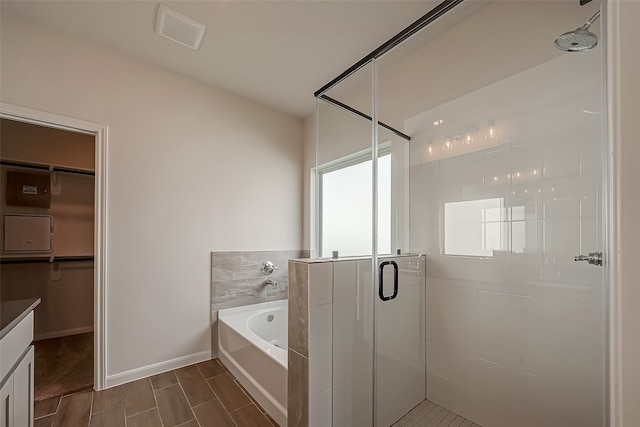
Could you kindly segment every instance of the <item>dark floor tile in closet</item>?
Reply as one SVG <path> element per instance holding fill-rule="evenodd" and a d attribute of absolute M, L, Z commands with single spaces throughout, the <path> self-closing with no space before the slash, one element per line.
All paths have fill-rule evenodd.
<path fill-rule="evenodd" d="M 196 406 L 216 398 L 212 390 L 201 373 L 198 369 L 194 369 L 190 370 L 177 370 L 176 373 L 179 382 L 191 406 Z"/>
<path fill-rule="evenodd" d="M 127 416 L 133 415 L 157 407 L 149 378 L 139 380 L 128 383 L 123 386 L 125 403 L 125 411 Z"/>
<path fill-rule="evenodd" d="M 236 426 L 228 414 L 218 400 L 214 400 L 192 408 L 201 427 L 226 427 L 224 426 L 232 427 Z"/>
<path fill-rule="evenodd" d="M 273 427 L 271 423 L 267 419 L 260 411 L 255 405 L 251 404 L 236 410 L 230 413 L 233 419 L 238 427 Z"/>
<path fill-rule="evenodd" d="M 54 414 L 57 410 L 61 397 L 62 396 L 56 396 L 49 398 L 34 402 L 34 417 L 37 418 L 43 417 L 47 415 Z"/>
<path fill-rule="evenodd" d="M 50 427 L 53 425 L 54 415 L 49 416 L 37 419 L 34 422 L 34 427 Z"/>
<path fill-rule="evenodd" d="M 233 378 L 229 373 L 225 373 L 225 374 L 214 377 L 208 380 L 225 409 L 230 412 L 241 407 L 251 404 L 251 401 L 235 382 Z"/>
<path fill-rule="evenodd" d="M 179 384 L 156 390 L 156 397 L 160 416 L 165 427 L 173 427 L 195 418 L 195 417 Z"/>
<path fill-rule="evenodd" d="M 151 381 L 154 389 L 158 389 L 179 383 L 173 370 L 168 372 L 166 372 L 152 376 Z"/>
<path fill-rule="evenodd" d="M 55 427 L 62 426 L 84 426 L 88 425 L 90 416 L 92 397 L 92 392 L 85 392 L 76 394 L 65 396 L 61 400 L 59 408 L 54 419 L 53 426 Z"/>
<path fill-rule="evenodd" d="M 157 408 L 149 410 L 126 418 L 127 427 L 156 427 L 162 425 L 159 413 Z"/>
<path fill-rule="evenodd" d="M 80 390 L 92 388 L 93 384 L 93 333 L 87 333 L 37 341 L 33 344 L 35 348 L 34 379 L 35 386 L 34 397 L 36 401 L 53 396 L 75 392 Z"/>
<path fill-rule="evenodd" d="M 124 393 L 123 386 L 117 386 L 111 388 L 95 392 L 93 398 L 92 412 L 93 414 L 101 412 L 124 405 Z"/>
<path fill-rule="evenodd" d="M 198 369 L 200 370 L 203 376 L 207 379 L 218 375 L 224 374 L 227 370 L 219 363 L 218 359 L 213 359 L 197 364 Z"/>
<path fill-rule="evenodd" d="M 94 413 L 91 417 L 89 427 L 125 427 L 125 415 L 123 406 L 119 406 L 99 413 Z"/>

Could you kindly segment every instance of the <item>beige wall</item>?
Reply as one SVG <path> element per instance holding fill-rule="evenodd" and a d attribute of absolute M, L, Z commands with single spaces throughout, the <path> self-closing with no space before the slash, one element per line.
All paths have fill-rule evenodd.
<path fill-rule="evenodd" d="M 107 303 L 107 367 L 108 385 L 144 376 L 164 366 L 186 364 L 210 355 L 210 252 L 222 250 L 272 250 L 297 248 L 301 243 L 301 196 L 302 122 L 228 93 L 166 71 L 89 42 L 3 12 L 1 31 L 1 102 L 108 125 L 107 218 Z"/>
<path fill-rule="evenodd" d="M 0 148 L 2 159 L 11 160 L 19 160 L 36 163 L 88 170 L 94 170 L 95 156 L 95 139 L 93 135 L 46 127 L 8 119 L 0 119 L 0 137 L 1 143 Z"/>

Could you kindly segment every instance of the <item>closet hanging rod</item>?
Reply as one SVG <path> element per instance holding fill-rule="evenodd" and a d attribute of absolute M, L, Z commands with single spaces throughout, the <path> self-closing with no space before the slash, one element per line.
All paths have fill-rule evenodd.
<path fill-rule="evenodd" d="M 94 261 L 94 256 L 54 256 L 52 257 L 31 257 L 17 258 L 19 257 L 11 258 L 0 258 L 0 264 L 16 264 L 39 263 L 68 262 Z"/>
<path fill-rule="evenodd" d="M 10 160 L 0 160 L 0 164 L 6 166 L 22 167 L 27 168 L 40 170 L 47 171 L 53 170 L 54 171 L 68 173 L 84 175 L 91 176 L 96 176 L 94 171 L 79 169 L 57 166 L 52 166 L 44 164 L 40 164 L 25 162 Z"/>

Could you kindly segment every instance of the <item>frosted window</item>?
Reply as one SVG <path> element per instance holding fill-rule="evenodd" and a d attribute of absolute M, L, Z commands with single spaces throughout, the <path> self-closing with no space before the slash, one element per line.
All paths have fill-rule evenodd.
<path fill-rule="evenodd" d="M 504 250 L 507 241 L 506 230 L 506 224 L 503 220 L 505 216 L 504 202 L 502 198 L 487 199 L 444 203 L 444 230 L 445 254 L 450 255 L 480 256 L 487 257 L 493 256 L 493 251 Z"/>
<path fill-rule="evenodd" d="M 372 161 L 370 160 L 353 164 L 321 174 L 321 205 L 322 209 L 321 224 L 321 256 L 326 257 L 332 256 L 332 251 L 338 251 L 340 257 L 349 256 L 372 255 Z M 382 254 L 391 254 L 391 154 L 379 157 L 378 166 L 378 252 Z"/>

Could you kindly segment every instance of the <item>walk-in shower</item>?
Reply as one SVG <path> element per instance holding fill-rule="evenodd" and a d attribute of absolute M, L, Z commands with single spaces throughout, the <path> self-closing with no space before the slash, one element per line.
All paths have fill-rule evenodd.
<path fill-rule="evenodd" d="M 607 266 L 573 261 L 607 250 L 605 203 L 607 185 L 602 44 L 598 47 L 600 3 L 594 0 L 582 6 L 578 1 L 457 1 L 442 2 L 420 20 L 316 92 L 316 162 L 311 168 L 316 250 L 332 266 L 332 315 L 331 382 L 308 403 L 326 406 L 333 426 L 439 425 L 498 427 L 607 427 Z M 559 51 L 551 42 L 585 16 L 593 16 L 583 27 L 559 37 Z"/>

